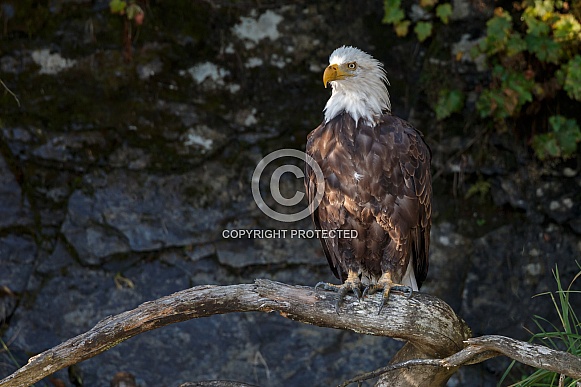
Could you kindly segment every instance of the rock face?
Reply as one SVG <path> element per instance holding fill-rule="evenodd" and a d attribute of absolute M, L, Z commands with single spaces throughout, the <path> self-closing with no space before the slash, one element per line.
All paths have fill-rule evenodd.
<path fill-rule="evenodd" d="M 33 214 L 31 210 L 30 205 L 26 197 L 23 193 L 19 183 L 4 158 L 0 158 L 0 201 L 2 205 L 0 208 L 0 229 L 4 229 L 20 227 L 30 227 L 33 223 Z"/>
<path fill-rule="evenodd" d="M 206 208 L 197 206 L 188 197 L 188 190 L 196 189 L 203 185 L 203 171 L 197 171 L 171 176 L 159 176 L 121 171 L 117 171 L 105 176 L 91 176 L 86 179 L 85 190 L 77 190 L 69 197 L 66 217 L 60 231 L 76 252 L 81 262 L 86 265 L 101 265 L 108 257 L 133 252 L 151 252 L 173 247 L 179 247 L 210 242 L 219 238 L 218 226 L 235 213 L 218 200 Z M 224 181 L 227 177 L 227 171 L 221 176 Z"/>
<path fill-rule="evenodd" d="M 317 239 L 290 236 L 293 230 L 311 230 L 310 218 L 291 223 L 275 221 L 260 211 L 252 196 L 251 180 L 258 162 L 273 150 L 303 149 L 307 133 L 319 123 L 329 91 L 321 87 L 321 75 L 331 51 L 344 43 L 361 47 L 386 63 L 394 110 L 422 129 L 434 151 L 434 168 L 443 172 L 437 180 L 430 271 L 423 290 L 441 297 L 465 318 L 476 334 L 503 334 L 522 339 L 530 337 L 522 326 L 532 327 L 532 314 L 555 318 L 549 298 L 531 296 L 556 289 L 551 272 L 557 263 L 565 287 L 578 270 L 574 260 L 579 254 L 579 180 L 575 170 L 535 172 L 524 164 L 503 164 L 500 155 L 490 165 L 478 167 L 469 153 L 461 164 L 446 163 L 468 140 L 439 133 L 421 96 L 405 97 L 414 89 L 429 48 L 398 37 L 382 23 L 383 2 L 288 4 L 276 1 L 247 8 L 238 2 L 150 3 L 128 64 L 122 54 L 123 17 L 109 13 L 108 0 L 59 2 L 59 7 L 9 5 L 0 63 L 2 81 L 19 96 L 20 108 L 9 94 L 2 95 L 2 117 L 0 124 L 0 337 L 21 365 L 33 355 L 87 330 L 103 318 L 194 285 L 244 283 L 262 277 L 305 286 L 333 279 Z M 86 385 L 107 385 L 123 370 L 132 374 L 139 386 L 168 385 L 205 380 L 226 379 L 264 386 L 333 385 L 362 372 L 384 366 L 401 344 L 392 340 L 302 325 L 277 316 L 251 313 L 194 320 L 137 337 L 75 367 Z M 497 359 L 459 371 L 449 385 L 494 386 L 508 361 Z M 470 174 L 488 177 L 491 196 L 462 200 L 451 196 Z M 483 20 L 468 2 L 458 2 L 457 24 L 449 27 L 461 31 L 466 20 Z M 303 186 L 302 180 L 285 173 L 279 181 L 283 198 L 289 198 Z M 6 352 L 0 352 L 0 378 L 17 369 Z M 239 236 L 238 230 L 287 231 L 287 235 Z M 285 209 L 272 197 L 264 197 L 266 203 L 281 212 Z M 70 386 L 66 369 L 54 375 Z M 260 180 L 260 191 L 268 191 L 269 179 Z"/>

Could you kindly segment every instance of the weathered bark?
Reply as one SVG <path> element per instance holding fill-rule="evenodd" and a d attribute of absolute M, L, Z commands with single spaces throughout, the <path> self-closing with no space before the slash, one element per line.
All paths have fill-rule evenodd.
<path fill-rule="evenodd" d="M 383 373 L 376 385 L 378 387 L 389 387 L 393 386 L 410 387 L 423 386 L 427 387 L 434 386 L 445 386 L 448 380 L 457 370 L 459 366 L 449 367 L 443 367 L 440 365 L 422 365 L 419 363 L 412 367 L 399 367 L 390 372 Z M 421 349 L 408 341 L 394 356 L 391 361 L 390 365 L 400 364 L 411 359 L 423 359 L 430 360 L 430 356 Z M 445 355 L 450 355 L 454 352 L 451 352 Z"/>
<path fill-rule="evenodd" d="M 495 356 L 504 355 L 519 362 L 535 367 L 566 375 L 574 379 L 581 379 L 581 358 L 572 354 L 552 349 L 547 347 L 524 342 L 503 336 L 493 335 L 488 335 L 466 340 L 467 347 L 461 351 L 443 360 L 443 366 L 447 367 L 450 366 L 474 364 L 481 362 Z"/>
<path fill-rule="evenodd" d="M 512 357 L 524 363 L 561 372 L 573 377 L 581 377 L 581 359 L 571 355 L 541 347 L 498 336 L 488 336 L 477 339 L 469 339 L 470 330 L 446 303 L 430 295 L 415 293 L 410 299 L 393 292 L 381 315 L 377 315 L 380 295 L 369 296 L 361 303 L 349 295 L 339 314 L 335 312 L 334 301 L 337 294 L 321 291 L 317 292 L 311 287 L 293 286 L 267 280 L 258 280 L 253 284 L 222 286 L 197 286 L 154 301 L 147 302 L 132 310 L 103 319 L 92 329 L 30 359 L 28 364 L 0 382 L 0 387 L 28 386 L 61 369 L 94 356 L 140 333 L 190 319 L 226 313 L 255 311 L 266 312 L 277 311 L 283 316 L 294 320 L 319 326 L 351 330 L 360 333 L 398 338 L 410 341 L 394 357 L 392 363 L 398 363 L 380 380 L 379 385 L 402 386 L 442 386 L 461 364 L 469 364 L 502 354 Z"/>

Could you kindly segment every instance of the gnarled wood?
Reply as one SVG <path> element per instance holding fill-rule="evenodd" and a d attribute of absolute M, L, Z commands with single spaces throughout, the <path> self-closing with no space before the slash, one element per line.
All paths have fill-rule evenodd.
<path fill-rule="evenodd" d="M 90 330 L 30 359 L 27 364 L 0 382 L 0 387 L 28 386 L 61 369 L 90 358 L 138 334 L 174 323 L 196 318 L 226 313 L 255 311 L 264 312 L 276 311 L 290 319 L 323 327 L 352 330 L 360 333 L 404 339 L 409 341 L 391 361 L 396 364 L 378 383 L 393 386 L 442 386 L 461 364 L 468 364 L 501 354 L 506 355 L 524 363 L 566 374 L 575 378 L 581 377 L 581 360 L 572 355 L 498 336 L 488 336 L 469 340 L 470 330 L 446 303 L 430 295 L 415 293 L 410 299 L 393 292 L 381 315 L 377 314 L 381 295 L 368 296 L 362 303 L 348 295 L 341 310 L 337 315 L 334 304 L 336 294 L 322 291 L 317 292 L 311 287 L 293 286 L 267 280 L 256 280 L 255 284 L 247 284 L 224 286 L 200 286 L 178 292 L 154 301 L 147 302 L 132 310 L 103 319 Z"/>
<path fill-rule="evenodd" d="M 503 355 L 522 363 L 536 368 L 540 368 L 569 376 L 574 379 L 581 379 L 581 358 L 572 354 L 552 349 L 547 347 L 524 342 L 503 336 L 493 335 L 488 335 L 466 340 L 468 346 L 461 351 L 443 360 L 443 366 L 448 367 L 478 363 L 495 356 Z"/>

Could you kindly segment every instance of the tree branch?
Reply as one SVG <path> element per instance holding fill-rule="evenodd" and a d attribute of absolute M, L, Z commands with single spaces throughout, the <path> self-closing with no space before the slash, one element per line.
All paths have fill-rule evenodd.
<path fill-rule="evenodd" d="M 28 386 L 61 369 L 95 356 L 132 337 L 144 332 L 182 321 L 219 314 L 250 311 L 267 312 L 277 311 L 283 316 L 294 320 L 319 326 L 350 330 L 360 333 L 404 339 L 409 341 L 394 358 L 393 362 L 400 363 L 414 359 L 442 358 L 436 367 L 428 361 L 423 367 L 414 367 L 413 374 L 408 370 L 415 362 L 408 362 L 390 375 L 399 372 L 408 373 L 404 379 L 400 378 L 394 386 L 422 385 L 410 381 L 410 377 L 442 386 L 461 364 L 470 364 L 501 353 L 527 364 L 552 370 L 557 367 L 559 372 L 575 377 L 578 373 L 568 374 L 569 370 L 581 370 L 578 358 L 560 352 L 502 337 L 506 341 L 491 339 L 501 336 L 487 336 L 477 339 L 470 339 L 470 330 L 446 303 L 433 296 L 417 293 L 410 298 L 394 293 L 380 315 L 376 315 L 381 295 L 370 296 L 360 303 L 353 296 L 347 296 L 340 313 L 336 313 L 334 305 L 336 294 L 322 291 L 316 292 L 312 287 L 294 286 L 267 280 L 256 280 L 255 284 L 247 284 L 224 286 L 200 286 L 178 292 L 154 301 L 147 302 L 132 310 L 103 319 L 90 330 L 31 358 L 27 364 L 0 382 L 0 387 Z M 567 368 L 559 367 L 562 361 L 567 361 Z M 551 357 L 553 363 L 543 358 Z"/>
<path fill-rule="evenodd" d="M 478 363 L 495 356 L 504 355 L 521 363 L 537 368 L 541 368 L 550 371 L 566 375 L 574 379 L 581 379 L 581 358 L 570 353 L 556 350 L 543 346 L 529 343 L 502 336 L 494 335 L 488 335 L 466 340 L 468 346 L 461 351 L 443 360 L 441 364 L 445 367 L 451 367 L 459 365 L 465 365 Z"/>
<path fill-rule="evenodd" d="M 522 363 L 536 368 L 540 368 L 561 374 L 561 376 L 568 376 L 574 379 L 581 379 L 581 358 L 568 353 L 551 349 L 547 347 L 528 343 L 502 336 L 488 335 L 466 340 L 468 346 L 456 353 L 444 359 L 416 359 L 408 360 L 386 366 L 370 372 L 359 375 L 339 385 L 339 387 L 345 387 L 351 384 L 374 378 L 392 371 L 411 367 L 424 366 L 453 368 L 465 365 L 476 364 L 497 356 L 503 355 Z"/>

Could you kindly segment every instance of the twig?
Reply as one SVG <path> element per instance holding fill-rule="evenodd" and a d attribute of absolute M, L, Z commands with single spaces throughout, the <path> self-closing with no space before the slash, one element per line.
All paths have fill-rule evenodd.
<path fill-rule="evenodd" d="M 342 383 L 339 387 L 345 387 L 351 384 L 371 379 L 398 369 L 417 366 L 429 366 L 450 368 L 479 363 L 496 356 L 503 355 L 533 367 L 547 370 L 561 374 L 560 380 L 568 376 L 574 379 L 581 379 L 581 358 L 565 352 L 554 350 L 544 346 L 524 342 L 502 336 L 488 335 L 466 340 L 467 347 L 456 353 L 444 359 L 413 359 L 389 365 L 367 373 L 361 374 Z"/>
<path fill-rule="evenodd" d="M 377 377 L 381 375 L 397 369 L 406 368 L 416 366 L 429 366 L 442 367 L 442 359 L 413 359 L 398 363 L 389 365 L 375 370 L 370 372 L 358 375 L 357 376 L 342 383 L 337 387 L 345 387 L 353 383 L 357 383 Z"/>
<path fill-rule="evenodd" d="M 4 82 L 0 79 L 0 83 L 9 94 L 11 94 L 17 103 L 18 107 L 22 106 L 21 105 L 19 100 L 17 96 L 8 88 Z"/>

